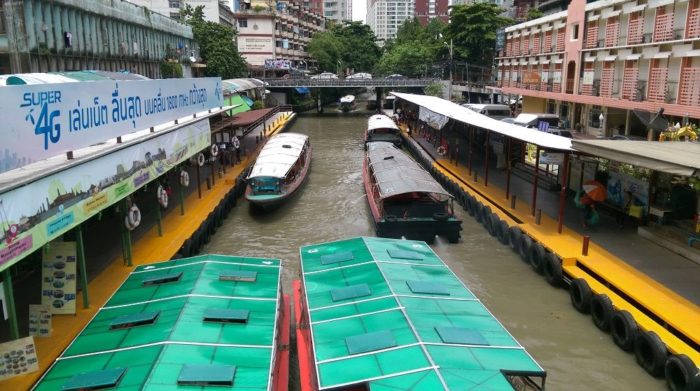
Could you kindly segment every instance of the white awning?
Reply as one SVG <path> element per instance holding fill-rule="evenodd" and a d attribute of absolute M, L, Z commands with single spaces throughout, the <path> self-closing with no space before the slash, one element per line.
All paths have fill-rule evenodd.
<path fill-rule="evenodd" d="M 682 57 L 700 57 L 700 49 L 696 49 L 698 50 L 692 50 L 687 52 L 682 55 Z"/>
<path fill-rule="evenodd" d="M 625 60 L 638 60 L 641 56 L 641 54 L 630 54 L 625 56 Z"/>
<path fill-rule="evenodd" d="M 573 140 L 574 149 L 588 154 L 608 159 L 675 175 L 688 176 L 700 176 L 700 144 L 687 142 L 667 142 L 612 140 Z"/>
<path fill-rule="evenodd" d="M 599 19 L 600 17 L 600 15 L 592 15 L 587 18 L 587 21 L 595 21 Z"/>
<path fill-rule="evenodd" d="M 669 5 L 674 3 L 674 0 L 651 0 L 653 1 L 649 1 L 648 6 L 650 8 L 655 8 L 664 6 Z"/>
<path fill-rule="evenodd" d="M 601 18 L 609 18 L 619 16 L 619 15 L 621 12 L 621 10 L 614 10 L 616 11 L 602 12 L 601 14 Z"/>
<path fill-rule="evenodd" d="M 486 116 L 454 103 L 437 97 L 394 92 L 390 93 L 398 98 L 428 109 L 434 112 L 448 117 L 456 121 L 480 128 L 488 130 L 529 143 L 535 144 L 545 148 L 567 151 L 571 150 L 571 139 L 533 129 L 526 128 L 518 125 L 506 123 Z"/>
<path fill-rule="evenodd" d="M 541 60 L 540 63 L 544 65 L 545 65 L 550 63 L 550 60 L 548 59 L 544 60 Z"/>
<path fill-rule="evenodd" d="M 669 52 L 661 52 L 653 55 L 652 58 L 656 59 L 660 59 L 667 58 L 672 54 Z"/>
<path fill-rule="evenodd" d="M 645 10 L 646 4 L 640 4 L 642 5 L 632 6 L 634 7 L 623 8 L 623 14 L 628 14 L 637 12 Z"/>
<path fill-rule="evenodd" d="M 553 63 L 558 64 L 564 63 L 563 62 L 563 60 L 561 59 L 555 59 L 554 58 Z"/>
<path fill-rule="evenodd" d="M 604 57 L 604 61 L 614 61 L 616 60 L 618 56 L 616 55 L 612 55 Z"/>
<path fill-rule="evenodd" d="M 584 62 L 594 62 L 596 59 L 596 57 L 585 57 L 584 60 Z"/>

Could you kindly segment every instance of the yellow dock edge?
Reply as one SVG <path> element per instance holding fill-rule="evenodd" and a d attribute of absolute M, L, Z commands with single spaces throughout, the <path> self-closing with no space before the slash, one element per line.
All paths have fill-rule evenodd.
<path fill-rule="evenodd" d="M 185 198 L 185 215 L 181 217 L 179 208 L 175 208 L 162 217 L 162 236 L 158 236 L 157 227 L 153 227 L 139 240 L 132 245 L 133 267 L 126 266 L 121 256 L 116 257 L 106 269 L 88 284 L 90 303 L 89 308 L 83 308 L 82 294 L 77 295 L 75 315 L 54 315 L 52 319 L 52 336 L 47 338 L 34 337 L 39 366 L 39 371 L 1 381 L 0 389 L 11 390 L 27 390 L 31 388 L 92 319 L 98 311 L 121 285 L 136 266 L 171 259 L 177 252 L 185 240 L 190 237 L 218 204 L 231 189 L 237 177 L 256 157 L 261 145 L 257 150 L 245 157 L 241 163 L 226 169 L 226 174 L 216 180 L 216 184 L 209 190 L 203 189 L 202 198 L 198 200 L 198 193 L 194 192 Z M 266 138 L 280 132 L 295 118 L 296 113 L 284 113 L 265 130 Z"/>

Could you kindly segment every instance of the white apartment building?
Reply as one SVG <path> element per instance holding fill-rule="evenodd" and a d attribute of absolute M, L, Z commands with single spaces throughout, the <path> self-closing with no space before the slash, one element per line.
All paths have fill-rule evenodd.
<path fill-rule="evenodd" d="M 414 0 L 368 0 L 367 7 L 367 23 L 380 41 L 396 38 L 396 33 L 401 24 L 406 20 L 414 17 L 414 12 L 415 4 Z"/>
<path fill-rule="evenodd" d="M 233 15 L 230 6 L 230 1 L 226 0 L 127 0 L 130 2 L 147 8 L 154 12 L 168 16 L 174 19 L 179 19 L 180 10 L 187 4 L 194 8 L 198 6 L 204 6 L 204 19 L 210 21 L 222 24 L 233 28 L 235 25 Z"/>
<path fill-rule="evenodd" d="M 352 20 L 352 0 L 325 0 L 323 3 L 323 16 L 326 18 L 337 22 L 350 21 Z"/>

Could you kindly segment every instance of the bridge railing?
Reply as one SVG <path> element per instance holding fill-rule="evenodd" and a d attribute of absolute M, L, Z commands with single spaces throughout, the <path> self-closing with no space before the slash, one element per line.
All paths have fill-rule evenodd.
<path fill-rule="evenodd" d="M 320 79 L 300 78 L 298 79 L 263 79 L 267 84 L 268 87 L 405 87 L 426 86 L 439 80 L 436 79 Z"/>

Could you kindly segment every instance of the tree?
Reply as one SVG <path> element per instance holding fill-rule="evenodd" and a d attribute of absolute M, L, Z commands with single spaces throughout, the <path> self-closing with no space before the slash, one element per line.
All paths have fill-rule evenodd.
<path fill-rule="evenodd" d="M 441 97 L 443 96 L 443 85 L 440 83 L 431 83 L 425 87 L 424 91 L 426 95 Z"/>
<path fill-rule="evenodd" d="M 328 30 L 315 34 L 308 46 L 308 50 L 312 57 L 318 62 L 321 71 L 337 72 L 339 68 L 352 67 L 355 72 L 366 71 L 372 71 L 381 54 L 381 50 L 376 43 L 376 38 L 370 27 L 359 22 L 346 22 L 342 24 L 331 24 Z"/>
<path fill-rule="evenodd" d="M 445 28 L 446 39 L 452 40 L 454 49 L 454 56 L 465 59 L 469 63 L 491 67 L 494 57 L 497 29 L 511 24 L 512 20 L 499 15 L 505 10 L 492 3 L 478 2 L 470 5 L 461 4 L 452 7 L 450 15 L 450 22 Z"/>
<path fill-rule="evenodd" d="M 247 64 L 238 51 L 235 42 L 236 34 L 234 30 L 228 27 L 212 22 L 204 20 L 203 10 L 204 6 L 198 6 L 194 8 L 188 5 L 181 11 L 181 17 L 188 24 L 192 26 L 193 33 L 195 41 L 198 43 L 201 57 L 206 64 L 205 73 L 208 76 L 218 76 L 223 79 L 227 79 L 245 76 L 247 73 Z"/>
<path fill-rule="evenodd" d="M 418 77 L 425 75 L 432 69 L 432 64 L 445 47 L 443 41 L 439 38 L 446 24 L 435 18 L 426 26 L 422 26 L 416 17 L 405 21 L 399 28 L 395 39 L 388 42 L 385 46 L 385 52 L 376 67 L 377 72 L 384 74 L 400 73 L 407 76 Z"/>
<path fill-rule="evenodd" d="M 343 46 L 338 37 L 330 31 L 325 31 L 314 34 L 309 44 L 308 49 L 309 54 L 316 60 L 320 71 L 336 72 L 341 61 Z"/>
<path fill-rule="evenodd" d="M 533 20 L 541 17 L 544 15 L 543 12 L 538 9 L 533 7 L 534 8 L 529 8 L 526 15 L 527 20 Z"/>

